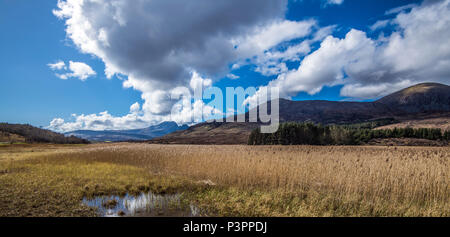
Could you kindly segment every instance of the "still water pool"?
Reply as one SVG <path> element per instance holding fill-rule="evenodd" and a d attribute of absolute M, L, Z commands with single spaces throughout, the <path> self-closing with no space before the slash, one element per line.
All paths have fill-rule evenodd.
<path fill-rule="evenodd" d="M 178 216 L 187 217 L 200 216 L 200 209 L 192 205 L 187 206 L 180 203 L 181 194 L 156 194 L 149 192 L 135 196 L 128 194 L 124 196 L 111 195 L 109 196 L 99 196 L 92 198 L 84 198 L 82 201 L 84 205 L 97 208 L 101 216 L 108 217 L 131 216 L 151 217 L 162 216 Z"/>

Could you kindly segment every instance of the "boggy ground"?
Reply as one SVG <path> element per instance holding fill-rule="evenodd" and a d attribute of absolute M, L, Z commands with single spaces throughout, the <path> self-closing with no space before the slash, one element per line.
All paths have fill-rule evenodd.
<path fill-rule="evenodd" d="M 150 190 L 155 193 L 181 193 L 184 205 L 194 204 L 210 215 L 219 216 L 450 216 L 450 147 L 323 146 L 252 146 L 230 145 L 167 145 L 119 143 L 115 144 L 69 145 L 0 145 L 0 216 L 98 216 L 97 210 L 82 204 L 83 197 L 114 194 L 121 195 L 128 193 L 136 194 Z"/>

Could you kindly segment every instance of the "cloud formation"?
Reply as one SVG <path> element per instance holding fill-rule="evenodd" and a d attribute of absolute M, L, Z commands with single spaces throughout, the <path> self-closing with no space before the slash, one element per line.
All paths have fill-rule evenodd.
<path fill-rule="evenodd" d="M 77 78 L 82 81 L 84 81 L 88 78 L 96 75 L 96 72 L 88 65 L 82 62 L 77 62 L 69 61 L 69 67 L 67 67 L 65 63 L 61 60 L 57 62 L 52 64 L 52 63 L 48 64 L 49 68 L 58 72 L 54 75 L 61 79 L 66 80 L 69 78 Z"/>
<path fill-rule="evenodd" d="M 410 85 L 425 81 L 445 83 L 449 83 L 450 71 L 450 13 L 450 0 L 440 1 L 441 2 L 429 1 L 419 6 L 408 6 L 412 11 L 404 12 L 404 8 L 394 12 L 400 12 L 389 21 L 397 28 L 390 36 L 373 39 L 368 37 L 365 32 L 354 29 L 350 30 L 344 38 L 329 36 L 322 41 L 319 48 L 304 57 L 298 68 L 282 73 L 266 86 L 278 86 L 280 90 L 280 96 L 287 97 L 293 96 L 300 92 L 306 92 L 312 95 L 318 93 L 325 86 L 343 85 L 341 96 L 360 99 L 371 99 L 383 96 Z"/>
<path fill-rule="evenodd" d="M 82 53 L 91 54 L 101 59 L 105 65 L 105 73 L 108 78 L 118 75 L 124 79 L 124 87 L 141 91 L 144 102 L 141 109 L 145 116 L 147 123 L 155 123 L 161 117 L 167 116 L 178 101 L 170 98 L 171 91 L 178 87 L 189 87 L 194 72 L 203 77 L 215 79 L 225 76 L 229 73 L 229 64 L 243 57 L 251 57 L 255 50 L 264 50 L 285 39 L 289 39 L 303 33 L 308 28 L 305 24 L 283 20 L 288 0 L 270 0 L 266 1 L 252 0 L 219 0 L 215 1 L 203 0 L 186 1 L 182 0 L 167 1 L 163 0 L 138 0 L 130 4 L 125 0 L 65 0 L 59 0 L 54 13 L 58 18 L 65 21 L 67 35 Z M 253 35 L 259 33 L 258 37 L 272 40 L 267 44 L 251 50 L 245 39 L 254 39 Z M 267 33 L 265 30 L 284 34 L 277 37 Z M 245 52 L 236 49 L 248 47 Z M 296 31 L 287 32 L 290 28 Z M 245 45 L 240 47 L 236 42 Z"/>
<path fill-rule="evenodd" d="M 316 21 L 305 21 L 304 24 L 308 22 L 308 28 L 301 34 L 297 34 L 296 37 L 286 39 L 277 45 L 281 45 L 283 47 L 271 47 L 261 52 L 256 53 L 252 58 L 245 59 L 245 63 L 241 62 L 241 64 L 249 63 L 256 65 L 255 71 L 260 73 L 265 76 L 279 75 L 288 71 L 287 62 L 301 61 L 301 58 L 311 52 L 311 45 L 322 40 L 334 30 L 335 26 L 319 27 Z M 288 42 L 292 39 L 300 40 L 298 44 Z"/>
<path fill-rule="evenodd" d="M 165 90 L 184 85 L 189 82 L 191 69 L 196 69 L 201 75 L 214 76 L 221 73 L 225 73 L 229 62 L 237 57 L 231 39 L 237 37 L 250 30 L 256 25 L 263 25 L 267 22 L 282 16 L 287 1 L 270 0 L 262 2 L 257 0 L 224 0 L 214 1 L 204 0 L 186 1 L 182 0 L 170 1 L 157 0 L 153 1 L 140 0 L 130 4 L 125 0 L 108 1 L 104 0 L 87 0 L 83 1 L 69 0 L 58 2 L 58 8 L 53 12 L 56 16 L 66 21 L 68 36 L 82 52 L 92 54 L 102 59 L 106 67 L 106 74 L 110 77 L 116 74 L 122 74 L 128 76 L 129 84 L 139 90 L 141 83 L 149 82 L 152 87 Z"/>

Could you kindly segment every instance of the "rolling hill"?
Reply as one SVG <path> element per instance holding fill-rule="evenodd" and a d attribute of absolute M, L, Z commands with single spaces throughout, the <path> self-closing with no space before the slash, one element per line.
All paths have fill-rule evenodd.
<path fill-rule="evenodd" d="M 17 142 L 36 143 L 45 143 L 68 144 L 86 144 L 90 141 L 83 139 L 79 138 L 75 136 L 68 136 L 48 130 L 39 128 L 26 124 L 18 124 L 0 123 L 0 142 L 4 142 L 13 143 Z"/>
<path fill-rule="evenodd" d="M 415 120 L 445 118 L 450 118 L 450 86 L 436 83 L 423 83 L 399 91 L 372 102 L 348 102 L 316 100 L 308 101 L 294 101 L 283 99 L 279 99 L 280 117 L 280 122 L 303 122 L 308 121 L 316 123 L 329 124 L 353 124 L 383 119 L 392 118 L 401 122 L 413 119 Z M 149 142 L 156 143 L 180 143 L 203 144 L 245 144 L 251 131 L 261 125 L 256 123 L 245 123 L 205 122 L 191 127 L 184 131 L 180 131 L 169 134 L 160 138 L 154 139 Z M 248 112 L 245 117 L 248 119 Z"/>

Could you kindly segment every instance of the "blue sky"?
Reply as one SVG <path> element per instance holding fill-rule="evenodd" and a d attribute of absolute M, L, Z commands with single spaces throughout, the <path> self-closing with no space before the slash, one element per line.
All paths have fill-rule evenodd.
<path fill-rule="evenodd" d="M 205 81 L 222 89 L 226 87 L 258 87 L 273 83 L 282 86 L 282 97 L 298 100 L 372 100 L 401 87 L 429 80 L 448 84 L 447 70 L 438 67 L 435 71 L 414 71 L 418 68 L 446 61 L 449 55 L 444 54 L 417 65 L 404 65 L 404 59 L 386 56 L 395 49 L 402 50 L 407 55 L 413 45 L 408 37 L 414 30 L 427 29 L 427 23 L 416 19 L 413 14 L 422 12 L 441 19 L 437 10 L 448 11 L 448 1 L 435 2 L 409 1 L 345 0 L 338 4 L 329 3 L 325 0 L 301 0 L 267 4 L 253 4 L 244 5 L 239 0 L 229 7 L 227 3 L 210 6 L 201 1 L 193 1 L 185 9 L 195 9 L 196 16 L 182 10 L 174 10 L 167 6 L 142 3 L 143 15 L 133 14 L 134 8 L 119 4 L 115 5 L 105 2 L 104 7 L 80 5 L 74 1 L 68 3 L 51 0 L 40 1 L 22 0 L 0 0 L 0 7 L 0 109 L 0 122 L 27 123 L 60 131 L 75 129 L 115 129 L 141 127 L 167 120 L 167 106 L 174 104 L 154 98 L 157 92 L 167 92 L 178 86 L 188 86 L 194 71 Z M 296 60 L 276 59 L 275 68 L 281 69 L 274 73 L 262 73 L 260 69 L 271 62 L 265 55 L 269 52 L 280 52 L 307 41 L 309 50 L 295 54 Z M 273 35 L 269 35 L 269 39 L 251 36 L 271 27 L 286 35 L 275 44 L 258 51 L 253 47 L 255 43 L 273 40 Z M 326 65 L 316 65 L 324 75 L 305 80 L 305 74 L 310 69 L 299 66 L 308 62 L 314 65 L 326 60 L 336 63 L 338 68 L 330 68 Z M 96 74 L 87 74 L 82 81 L 69 66 L 71 61 L 88 65 Z M 232 39 L 240 39 L 237 53 L 227 48 Z M 66 70 L 51 69 L 48 65 L 63 61 Z M 292 29 L 303 29 L 300 24 L 308 25 L 304 33 L 292 36 Z M 354 65 L 355 61 L 362 62 L 366 59 L 375 65 L 360 64 Z M 395 67 L 389 68 L 381 63 L 391 60 Z M 111 75 L 105 75 L 105 64 L 111 68 Z M 322 28 L 325 32 L 323 36 L 313 40 Z M 255 12 L 241 17 L 252 8 L 258 8 Z M 83 28 L 83 22 L 92 24 L 91 29 Z M 349 58 L 342 62 L 332 58 L 329 53 L 340 59 Z M 71 35 L 68 31 L 69 26 L 76 30 Z M 64 72 L 68 75 L 68 79 L 60 79 Z M 446 35 L 441 33 L 440 38 L 445 42 Z M 147 34 L 142 34 L 142 29 L 150 29 Z M 231 80 L 230 73 L 240 78 Z M 90 35 L 96 26 L 97 35 Z M 173 11 L 177 11 L 179 19 L 173 16 Z M 175 0 L 173 5 L 186 3 Z M 186 39 L 184 43 L 179 40 L 180 35 Z M 158 64 L 166 59 L 171 63 Z M 92 41 L 101 46 L 92 47 Z M 245 40 L 253 40 L 251 44 L 246 44 Z M 372 26 L 379 21 L 379 28 Z M 231 17 L 230 9 L 236 9 Z M 108 111 L 107 116 L 98 113 Z M 84 34 L 88 34 L 88 40 L 83 38 Z M 383 76 L 372 78 L 382 72 Z M 166 52 L 176 52 L 175 56 Z M 282 70 L 282 64 L 288 68 Z M 96 8 L 104 10 L 91 11 Z"/>
<path fill-rule="evenodd" d="M 0 121 L 15 123 L 28 123 L 38 126 L 47 126 L 54 117 L 68 117 L 73 113 L 81 114 L 85 113 L 89 114 L 107 110 L 115 114 L 127 113 L 130 105 L 140 100 L 140 93 L 130 89 L 124 90 L 119 80 L 107 80 L 103 73 L 104 67 L 102 61 L 90 55 L 82 54 L 66 37 L 64 22 L 55 17 L 51 12 L 56 6 L 57 1 L 46 0 L 37 2 L 28 0 L 1 0 L 0 5 L 0 64 L 2 65 L 0 75 L 1 84 L 0 91 Z M 57 78 L 47 65 L 60 59 L 85 62 L 91 66 L 95 71 L 99 72 L 96 77 L 83 82 L 79 80 L 62 80 Z"/>

